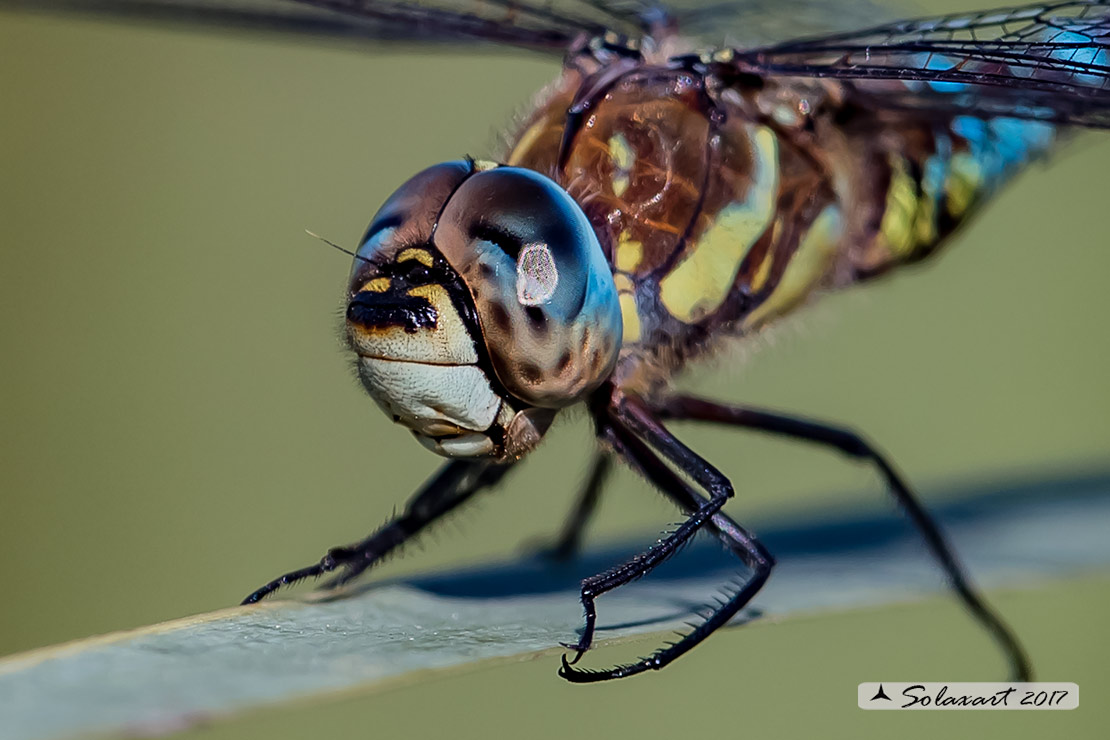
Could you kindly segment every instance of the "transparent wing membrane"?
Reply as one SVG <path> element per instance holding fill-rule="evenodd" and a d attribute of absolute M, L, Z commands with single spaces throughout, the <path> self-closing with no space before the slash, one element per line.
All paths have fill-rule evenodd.
<path fill-rule="evenodd" d="M 422 0 L 416 3 L 393 0 L 133 0 L 0 0 L 0 8 L 181 25 L 208 26 L 225 29 L 285 33 L 324 38 L 359 38 L 377 41 L 456 43 L 478 40 L 562 52 L 581 35 L 594 36 L 610 31 L 633 37 L 676 31 L 716 47 L 724 44 L 746 46 L 794 37 L 803 34 L 855 28 L 876 18 L 890 17 L 890 9 L 869 0 L 676 0 L 666 3 L 637 0 L 606 2 L 599 0 L 536 0 L 527 3 L 508 0 Z"/>
<path fill-rule="evenodd" d="M 855 81 L 856 89 L 872 98 L 870 104 L 950 113 L 965 112 L 983 116 L 1002 115 L 1061 123 L 1101 127 L 1110 126 L 1110 0 L 1090 0 L 1083 2 L 1062 2 L 899 22 L 850 33 L 803 39 L 739 52 L 735 63 L 753 74 L 835 78 Z"/>
<path fill-rule="evenodd" d="M 650 21 L 643 6 L 638 3 L 608 5 L 590 0 L 567 2 L 516 2 L 509 0 L 491 0 L 402 2 L 394 0 L 203 0 L 0 0 L 0 8 L 82 15 L 167 24 L 183 24 L 265 32 L 276 32 L 328 38 L 360 38 L 378 41 L 448 43 L 481 41 L 562 53 L 577 39 L 604 34 L 607 30 L 636 37 L 644 34 Z"/>

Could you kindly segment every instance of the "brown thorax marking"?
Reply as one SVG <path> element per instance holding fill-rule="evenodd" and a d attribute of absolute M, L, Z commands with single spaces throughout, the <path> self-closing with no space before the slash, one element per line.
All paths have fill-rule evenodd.
<path fill-rule="evenodd" d="M 506 161 L 546 173 L 570 191 L 591 219 L 616 275 L 625 321 L 625 347 L 664 376 L 716 344 L 716 338 L 745 330 L 744 317 L 773 295 L 795 255 L 820 216 L 825 233 L 831 217 L 837 225 L 819 249 L 825 255 L 799 280 L 796 269 L 789 297 L 775 296 L 775 310 L 761 313 L 760 324 L 801 301 L 816 288 L 831 282 L 840 269 L 840 244 L 868 230 L 854 215 L 866 190 L 851 173 L 859 157 L 830 114 L 844 103 L 838 83 L 747 79 L 737 75 L 725 54 L 712 53 L 664 60 L 621 57 L 600 65 L 592 55 L 568 60 L 563 77 L 523 127 Z M 665 294 L 659 286 L 700 249 L 712 258 L 672 280 Z M 733 232 L 719 227 L 725 213 L 741 225 L 734 245 L 722 248 Z M 757 178 L 760 164 L 770 158 L 775 178 Z M 701 276 L 711 272 L 717 283 L 704 283 Z M 734 211 L 746 207 L 756 212 L 750 217 Z"/>

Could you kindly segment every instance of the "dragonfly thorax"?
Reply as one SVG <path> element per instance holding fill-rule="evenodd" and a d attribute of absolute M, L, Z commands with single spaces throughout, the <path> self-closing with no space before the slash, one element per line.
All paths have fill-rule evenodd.
<path fill-rule="evenodd" d="M 349 345 L 358 355 L 358 374 L 373 399 L 396 421 L 408 427 L 425 446 L 444 456 L 518 458 L 538 443 L 558 409 L 582 400 L 610 376 L 621 345 L 621 316 L 612 274 L 588 220 L 570 196 L 550 179 L 529 170 L 476 163 L 468 160 L 435 165 L 406 182 L 381 207 L 362 240 L 349 280 L 346 328 Z"/>

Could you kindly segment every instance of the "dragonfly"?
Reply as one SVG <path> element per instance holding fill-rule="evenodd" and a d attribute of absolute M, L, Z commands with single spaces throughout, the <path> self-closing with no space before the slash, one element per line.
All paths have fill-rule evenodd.
<path fill-rule="evenodd" d="M 1060 2 L 918 19 L 744 47 L 685 35 L 745 7 L 684 8 L 637 2 L 532 3 L 489 0 L 451 4 L 332 0 L 229 4 L 106 0 L 89 4 L 61 0 L 41 7 L 361 39 L 484 42 L 561 56 L 564 68 L 496 158 L 465 158 L 426 167 L 382 204 L 352 254 L 345 315 L 346 336 L 365 388 L 376 404 L 446 462 L 394 519 L 359 543 L 333 548 L 318 562 L 273 579 L 246 597 L 249 604 L 304 579 L 329 576 L 328 589 L 349 583 L 433 523 L 499 482 L 537 446 L 558 414 L 576 405 L 587 408 L 599 442 L 586 482 L 552 553 L 571 555 L 616 463 L 636 470 L 689 518 L 639 555 L 581 583 L 584 627 L 561 661 L 560 676 L 583 684 L 663 669 L 749 606 L 772 572 L 775 559 L 755 535 L 723 510 L 735 491 L 730 479 L 671 432 L 672 422 L 695 422 L 739 428 L 824 446 L 873 466 L 921 536 L 961 602 L 1004 651 L 1015 679 L 1031 677 L 1030 661 L 1018 638 L 974 585 L 942 530 L 885 452 L 846 426 L 751 406 L 728 405 L 674 391 L 670 382 L 689 366 L 755 334 L 824 293 L 867 282 L 931 256 L 1024 165 L 1047 154 L 1068 129 L 1108 127 L 1110 2 Z M 593 671 L 579 665 L 594 643 L 600 596 L 650 573 L 703 530 L 721 541 L 746 569 L 744 582 L 681 639 L 634 663 Z"/>

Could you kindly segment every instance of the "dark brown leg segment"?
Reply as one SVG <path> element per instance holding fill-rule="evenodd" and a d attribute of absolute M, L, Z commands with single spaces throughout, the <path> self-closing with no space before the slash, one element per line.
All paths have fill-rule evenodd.
<path fill-rule="evenodd" d="M 646 404 L 628 396 L 608 411 L 608 418 L 598 419 L 599 432 L 628 463 L 643 474 L 691 516 L 668 536 L 642 554 L 607 572 L 582 581 L 581 595 L 585 616 L 585 628 L 577 644 L 567 646 L 577 653 L 572 661 L 564 657 L 560 675 L 573 682 L 593 682 L 625 677 L 651 669 L 660 669 L 692 648 L 729 620 L 747 604 L 768 578 L 773 562 L 771 556 L 753 536 L 722 513 L 720 509 L 733 493 L 732 485 L 721 473 L 669 433 Z M 586 671 L 572 667 L 592 643 L 596 622 L 595 598 L 606 592 L 644 576 L 677 552 L 702 526 L 710 529 L 752 568 L 753 574 L 732 597 L 713 609 L 704 621 L 677 642 L 638 662 L 602 671 Z M 685 473 L 707 493 L 708 497 L 698 494 L 666 465 L 660 455 Z"/>
<path fill-rule="evenodd" d="M 495 484 L 511 466 L 469 461 L 452 461 L 441 467 L 437 473 L 408 503 L 404 511 L 367 538 L 353 545 L 333 548 L 316 564 L 282 575 L 253 592 L 242 603 L 247 604 L 259 601 L 280 588 L 308 578 L 321 576 L 343 567 L 344 572 L 327 585 L 334 588 L 353 579 L 436 520 L 453 510 L 479 491 Z"/>
<path fill-rule="evenodd" d="M 728 406 L 693 397 L 680 396 L 667 400 L 659 410 L 660 418 L 712 422 L 745 428 L 814 443 L 831 448 L 873 465 L 881 475 L 894 499 L 918 531 L 932 555 L 944 572 L 954 592 L 974 618 L 997 642 L 1005 654 L 1015 681 L 1030 681 L 1032 676 L 1032 668 L 1027 654 L 1014 633 L 973 585 L 967 573 L 941 529 L 888 459 L 862 436 L 850 430 L 830 424 L 748 407 Z"/>

